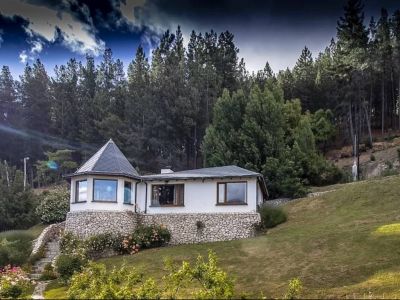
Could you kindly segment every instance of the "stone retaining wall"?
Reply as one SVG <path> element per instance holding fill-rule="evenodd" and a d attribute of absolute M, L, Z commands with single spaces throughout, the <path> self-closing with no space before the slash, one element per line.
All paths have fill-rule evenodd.
<path fill-rule="evenodd" d="M 32 250 L 31 255 L 35 254 L 51 240 L 60 235 L 60 231 L 64 230 L 65 222 L 61 222 L 61 223 L 52 224 L 46 227 L 39 236 L 38 238 L 33 241 L 33 246 Z"/>
<path fill-rule="evenodd" d="M 135 214 L 131 212 L 93 211 L 68 212 L 65 230 L 73 233 L 81 238 L 86 238 L 90 236 L 102 233 L 131 233 L 139 224 L 148 225 L 155 224 L 167 226 L 171 233 L 171 240 L 170 244 L 179 244 L 198 243 L 231 240 L 252 237 L 255 233 L 255 227 L 260 221 L 260 215 L 257 213 L 204 213 L 182 214 Z"/>
<path fill-rule="evenodd" d="M 68 212 L 66 222 L 65 231 L 71 232 L 80 238 L 84 239 L 97 234 L 105 233 L 109 233 L 118 234 L 116 233 L 126 234 L 132 232 L 137 226 L 138 218 L 133 212 L 129 211 L 79 211 L 75 212 Z"/>
<path fill-rule="evenodd" d="M 218 213 L 208 214 L 199 213 L 195 214 L 159 214 L 143 215 L 142 223 L 145 225 L 155 224 L 167 226 L 171 233 L 171 239 L 170 244 L 182 244 L 199 243 L 221 241 L 231 240 L 252 237 L 255 233 L 255 225 L 260 222 L 260 217 L 258 213 Z"/>

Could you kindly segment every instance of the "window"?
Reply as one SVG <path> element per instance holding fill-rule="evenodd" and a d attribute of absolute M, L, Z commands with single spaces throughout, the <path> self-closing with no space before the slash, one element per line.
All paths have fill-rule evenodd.
<path fill-rule="evenodd" d="M 117 180 L 95 179 L 94 179 L 93 200 L 94 201 L 115 202 L 117 202 Z"/>
<path fill-rule="evenodd" d="M 76 181 L 75 198 L 75 202 L 86 202 L 87 200 L 87 180 L 82 180 L 80 181 Z"/>
<path fill-rule="evenodd" d="M 178 184 L 172 185 L 152 185 L 152 197 L 151 206 L 184 206 L 184 184 Z"/>
<path fill-rule="evenodd" d="M 247 193 L 247 182 L 229 182 L 225 183 L 218 183 L 217 188 L 217 194 L 218 198 L 217 200 L 217 204 L 245 204 L 247 203 L 246 199 Z"/>
<path fill-rule="evenodd" d="M 124 184 L 124 204 L 131 204 L 132 196 L 132 183 L 127 181 L 125 181 Z"/>

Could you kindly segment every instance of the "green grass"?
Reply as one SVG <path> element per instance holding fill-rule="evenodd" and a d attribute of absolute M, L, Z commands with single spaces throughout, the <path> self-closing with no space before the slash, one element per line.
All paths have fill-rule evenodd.
<path fill-rule="evenodd" d="M 160 279 L 164 274 L 163 261 L 166 256 L 177 262 L 184 260 L 193 261 L 198 254 L 206 255 L 208 249 L 214 250 L 219 258 L 219 265 L 235 278 L 237 295 L 244 293 L 258 297 L 261 291 L 265 297 L 282 297 L 286 290 L 289 280 L 298 276 L 303 283 L 304 289 L 302 296 L 308 298 L 400 298 L 400 292 L 400 203 L 400 177 L 396 176 L 341 186 L 338 190 L 312 198 L 307 198 L 291 202 L 285 206 L 288 217 L 288 221 L 260 236 L 251 239 L 195 245 L 185 245 L 147 250 L 133 256 L 120 256 L 100 260 L 109 267 L 120 266 L 123 262 L 142 271 L 145 275 Z"/>
<path fill-rule="evenodd" d="M 7 264 L 19 265 L 23 265 L 27 262 L 32 250 L 32 241 L 40 235 L 45 226 L 43 225 L 36 225 L 26 230 L 12 230 L 8 231 L 0 232 L 0 242 L 4 242 L 0 247 L 0 267 Z M 5 238 L 7 242 L 4 241 Z"/>
<path fill-rule="evenodd" d="M 11 239 L 15 236 L 19 234 L 24 234 L 28 235 L 32 237 L 32 240 L 38 237 L 43 230 L 43 229 L 47 226 L 42 224 L 38 224 L 36 225 L 31 227 L 31 228 L 24 230 L 12 230 L 0 232 L 0 239 L 5 238 L 9 239 L 10 237 Z"/>
<path fill-rule="evenodd" d="M 54 280 L 47 285 L 46 290 L 44 293 L 45 300 L 46 299 L 65 299 L 66 297 L 67 288 L 63 282 L 59 280 Z"/>

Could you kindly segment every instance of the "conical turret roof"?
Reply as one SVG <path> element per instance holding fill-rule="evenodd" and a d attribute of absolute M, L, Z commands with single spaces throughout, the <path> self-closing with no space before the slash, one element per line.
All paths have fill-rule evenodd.
<path fill-rule="evenodd" d="M 71 176 L 76 176 L 86 174 L 96 174 L 118 176 L 125 176 L 135 178 L 140 178 L 139 174 L 127 159 L 114 142 L 111 139 L 99 150 L 85 163 Z"/>

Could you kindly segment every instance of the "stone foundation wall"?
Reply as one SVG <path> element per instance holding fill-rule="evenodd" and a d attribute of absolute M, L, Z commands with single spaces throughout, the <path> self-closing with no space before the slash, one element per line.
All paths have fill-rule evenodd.
<path fill-rule="evenodd" d="M 161 214 L 143 215 L 142 223 L 146 225 L 155 224 L 167 226 L 171 233 L 171 239 L 170 244 L 182 244 L 199 243 L 231 240 L 251 237 L 255 235 L 255 225 L 260 222 L 260 217 L 258 213 L 226 213 L 204 214 L 196 213 L 198 214 Z"/>
<path fill-rule="evenodd" d="M 118 234 L 116 233 L 126 234 L 132 232 L 137 226 L 138 218 L 133 212 L 129 211 L 79 211 L 75 212 L 69 212 L 67 215 L 65 227 L 65 231 L 70 232 L 83 239 L 95 235 L 103 233 L 111 233 Z"/>
<path fill-rule="evenodd" d="M 131 233 L 139 224 L 146 225 L 153 225 L 151 224 L 163 225 L 169 229 L 171 233 L 171 239 L 170 244 L 182 244 L 199 243 L 231 240 L 251 237 L 255 235 L 255 227 L 260 221 L 260 215 L 257 213 L 212 213 L 208 214 L 204 213 L 182 214 L 135 214 L 131 212 L 91 211 L 68 212 L 65 229 L 82 238 L 86 238 L 90 236 L 102 233 Z"/>

